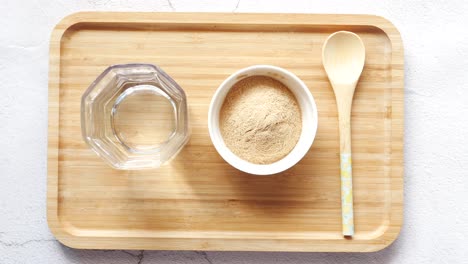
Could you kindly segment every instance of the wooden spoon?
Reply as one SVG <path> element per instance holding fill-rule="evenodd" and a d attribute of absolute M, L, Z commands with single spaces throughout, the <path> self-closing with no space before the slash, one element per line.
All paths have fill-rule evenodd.
<path fill-rule="evenodd" d="M 338 110 L 340 139 L 341 187 L 342 211 L 342 230 L 344 236 L 354 236 L 353 206 L 352 183 L 351 148 L 351 131 L 350 118 L 352 102 L 355 88 L 363 69 L 365 58 L 365 47 L 360 37 L 352 32 L 340 31 L 329 36 L 324 44 L 322 52 L 322 59 L 324 67 L 334 91 Z"/>

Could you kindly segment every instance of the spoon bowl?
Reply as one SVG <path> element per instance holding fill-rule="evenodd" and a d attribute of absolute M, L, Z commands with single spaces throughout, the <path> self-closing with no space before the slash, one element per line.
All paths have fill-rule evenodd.
<path fill-rule="evenodd" d="M 365 60 L 365 47 L 360 37 L 355 33 L 344 31 L 339 31 L 329 36 L 324 45 L 322 55 L 324 67 L 331 82 L 337 84 L 341 83 L 346 84 L 353 83 L 357 83 L 363 69 Z"/>

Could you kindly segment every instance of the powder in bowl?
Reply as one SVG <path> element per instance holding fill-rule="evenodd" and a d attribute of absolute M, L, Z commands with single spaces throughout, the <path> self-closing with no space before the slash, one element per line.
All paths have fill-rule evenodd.
<path fill-rule="evenodd" d="M 293 150 L 300 137 L 302 129 L 302 124 L 301 111 L 297 101 L 293 93 L 282 83 L 270 77 L 264 76 L 251 76 L 240 81 L 235 84 L 228 93 L 220 111 L 220 131 L 224 141 L 228 148 L 240 158 L 255 164 L 271 164 L 283 158 Z"/>

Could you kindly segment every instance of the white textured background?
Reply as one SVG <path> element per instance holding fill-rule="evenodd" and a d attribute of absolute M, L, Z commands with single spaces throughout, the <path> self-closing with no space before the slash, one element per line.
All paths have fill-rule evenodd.
<path fill-rule="evenodd" d="M 377 1 L 373 0 L 359 1 L 342 0 L 320 1 L 198 0 L 133 0 L 32 0 L 26 1 L 0 0 L 0 263 L 203 263 L 207 264 L 224 263 L 298 263 L 413 263 L 468 263 L 468 41 L 468 1 Z M 47 82 L 49 36 L 55 24 L 66 15 L 83 10 L 133 11 L 154 11 L 267 12 L 316 13 L 362 13 L 382 15 L 394 23 L 401 33 L 405 50 L 405 196 L 404 225 L 399 238 L 389 247 L 379 252 L 366 254 L 326 253 L 193 252 L 147 251 L 141 252 L 82 250 L 69 249 L 57 242 L 48 230 L 46 219 Z"/>

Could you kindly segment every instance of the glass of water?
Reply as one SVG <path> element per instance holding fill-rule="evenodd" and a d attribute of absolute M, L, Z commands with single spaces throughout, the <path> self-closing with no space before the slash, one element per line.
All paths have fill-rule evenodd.
<path fill-rule="evenodd" d="M 127 170 L 151 168 L 156 168 L 164 164 L 176 155 L 188 141 L 189 135 L 187 100 L 183 89 L 167 74 L 160 67 L 149 64 L 123 64 L 109 67 L 94 81 L 82 96 L 81 105 L 81 121 L 82 135 L 88 146 L 113 168 Z"/>

